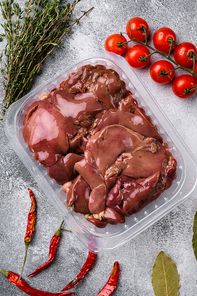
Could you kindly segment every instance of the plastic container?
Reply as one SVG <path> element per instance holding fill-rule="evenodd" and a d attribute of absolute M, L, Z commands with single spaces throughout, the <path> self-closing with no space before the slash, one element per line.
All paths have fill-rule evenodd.
<path fill-rule="evenodd" d="M 70 229 L 89 250 L 96 252 L 103 250 L 110 250 L 121 245 L 140 233 L 186 199 L 196 186 L 197 161 L 182 140 L 157 104 L 154 99 L 147 91 L 143 85 L 124 58 L 110 53 L 104 52 L 103 54 L 80 61 L 69 67 L 62 73 L 55 77 L 45 84 L 34 90 L 9 107 L 5 117 L 5 131 L 12 147 L 46 195 L 57 208 Z M 56 87 L 63 81 L 67 79 L 68 75 L 78 70 L 80 66 L 90 64 L 94 65 L 101 64 L 108 68 L 113 69 L 119 74 L 121 79 L 126 83 L 127 88 L 132 92 L 140 107 L 143 107 L 147 115 L 151 117 L 153 123 L 157 126 L 159 134 L 163 137 L 164 142 L 168 144 L 169 149 L 177 161 L 177 176 L 170 188 L 162 193 L 157 199 L 148 205 L 138 213 L 126 218 L 125 224 L 112 225 L 108 224 L 106 228 L 99 229 L 86 220 L 82 214 L 78 214 L 67 208 L 65 193 L 61 190 L 61 186 L 48 176 L 46 169 L 39 163 L 34 160 L 33 155 L 30 151 L 27 144 L 24 140 L 22 134 L 24 117 L 30 104 L 35 100 L 38 100 L 43 94 L 47 94 Z"/>

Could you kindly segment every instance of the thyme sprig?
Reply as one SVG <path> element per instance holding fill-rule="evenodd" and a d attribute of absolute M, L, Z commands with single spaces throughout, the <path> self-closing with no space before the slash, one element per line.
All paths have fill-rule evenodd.
<path fill-rule="evenodd" d="M 79 23 L 79 21 L 93 9 L 93 7 L 86 11 L 83 11 L 80 17 L 74 20 L 72 18 L 73 10 L 80 0 L 74 1 L 72 4 L 62 5 L 60 0 L 28 0 L 25 4 L 25 8 L 22 10 L 18 3 L 15 3 L 14 0 L 2 0 L 0 4 L 2 15 L 5 20 L 4 24 L 0 24 L 4 28 L 4 33 L 0 35 L 0 42 L 4 37 L 7 42 L 5 47 L 0 55 L 2 80 L 5 91 L 4 97 L 3 118 L 8 107 L 27 93 L 31 87 L 34 76 L 39 73 L 42 64 L 48 56 L 52 54 L 53 51 L 56 47 L 63 48 L 61 44 L 61 40 L 64 35 L 69 33 L 72 26 Z"/>

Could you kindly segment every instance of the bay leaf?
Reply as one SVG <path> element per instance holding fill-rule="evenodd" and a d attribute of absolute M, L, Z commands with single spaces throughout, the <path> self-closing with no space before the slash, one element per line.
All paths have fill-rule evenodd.
<path fill-rule="evenodd" d="M 196 260 L 197 260 L 197 212 L 196 212 L 194 217 L 193 226 L 193 230 L 192 245 L 193 249 Z"/>
<path fill-rule="evenodd" d="M 154 292 L 156 296 L 178 296 L 180 286 L 179 281 L 179 276 L 175 262 L 162 251 L 160 251 L 155 260 L 152 270 L 152 284 Z"/>

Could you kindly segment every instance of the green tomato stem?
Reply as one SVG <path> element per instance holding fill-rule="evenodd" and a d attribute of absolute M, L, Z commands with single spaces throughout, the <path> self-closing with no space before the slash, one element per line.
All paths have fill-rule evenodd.
<path fill-rule="evenodd" d="M 176 68 L 175 68 L 171 70 L 166 72 L 166 74 L 167 74 L 176 70 L 180 68 L 178 67 Z"/>
<path fill-rule="evenodd" d="M 197 88 L 197 83 L 195 86 L 191 88 L 187 88 L 185 89 L 183 94 L 190 95 L 192 91 L 196 90 Z"/>
<path fill-rule="evenodd" d="M 171 38 L 169 38 L 168 41 L 170 42 L 170 46 L 169 51 L 167 57 L 170 57 L 170 53 L 171 53 L 173 43 L 175 43 L 175 41 Z"/>
<path fill-rule="evenodd" d="M 191 91 L 196 90 L 197 88 L 197 84 L 193 87 L 188 89 Z"/>
<path fill-rule="evenodd" d="M 172 80 L 172 79 L 169 74 L 168 76 L 168 73 L 172 71 L 168 71 L 167 73 L 163 68 L 162 72 L 161 70 L 157 77 L 158 78 L 160 76 L 164 77 L 167 76 Z"/>
<path fill-rule="evenodd" d="M 130 42 L 131 41 L 125 41 L 127 42 L 122 41 L 120 42 L 119 43 L 118 41 L 117 46 L 120 47 L 124 46 Z"/>
<path fill-rule="evenodd" d="M 144 58 L 146 58 L 156 53 L 154 52 L 151 53 Z"/>

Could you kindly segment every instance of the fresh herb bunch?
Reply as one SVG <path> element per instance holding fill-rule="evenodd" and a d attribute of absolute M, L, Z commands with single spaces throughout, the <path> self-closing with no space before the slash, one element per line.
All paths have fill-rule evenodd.
<path fill-rule="evenodd" d="M 0 2 L 0 4 L 2 15 L 5 20 L 5 23 L 0 25 L 4 28 L 4 34 L 0 34 L 0 42 L 5 36 L 7 43 L 4 50 L 2 51 L 0 56 L 3 85 L 5 89 L 3 113 L 3 118 L 8 107 L 27 93 L 31 87 L 34 75 L 39 73 L 41 65 L 48 56 L 51 55 L 55 47 L 61 47 L 61 40 L 64 35 L 69 33 L 70 29 L 74 24 L 78 24 L 81 18 L 94 8 L 92 7 L 87 11 L 83 11 L 81 16 L 78 19 L 72 20 L 71 16 L 74 9 L 80 0 L 75 1 L 71 4 L 69 3 L 65 6 L 60 3 L 60 0 L 30 0 L 25 3 L 25 8 L 22 10 L 18 3 L 16 3 L 12 0 L 8 1 L 5 0 Z"/>

